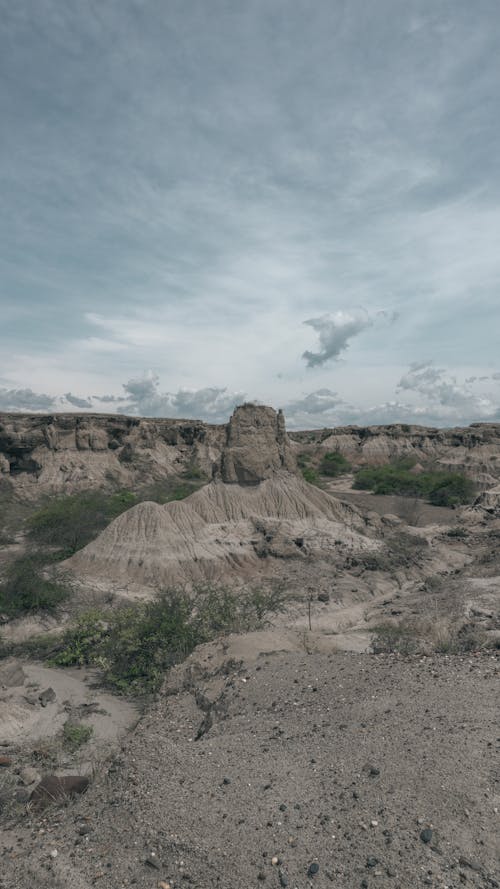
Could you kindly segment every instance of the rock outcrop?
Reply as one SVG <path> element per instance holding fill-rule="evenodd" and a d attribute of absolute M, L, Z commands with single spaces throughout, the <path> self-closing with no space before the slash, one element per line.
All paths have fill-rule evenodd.
<path fill-rule="evenodd" d="M 430 462 L 445 469 L 463 471 L 476 481 L 480 489 L 485 490 L 500 483 L 500 424 L 475 424 L 463 429 L 444 429 L 399 425 L 366 427 L 342 427 L 318 431 L 285 433 L 283 414 L 262 406 L 242 405 L 227 425 L 212 425 L 198 421 L 128 417 L 120 415 L 61 414 L 41 415 L 0 414 L 0 482 L 7 482 L 18 496 L 34 499 L 42 495 L 70 493 L 92 488 L 113 487 L 136 488 L 142 484 L 180 474 L 194 464 L 209 478 L 217 477 L 229 484 L 254 484 L 281 468 L 293 471 L 296 453 L 306 450 L 318 457 L 326 451 L 338 450 L 356 466 L 386 462 L 397 457 L 411 456 L 424 465 Z"/>
<path fill-rule="evenodd" d="M 20 497 L 33 499 L 45 494 L 71 493 L 92 488 L 119 487 L 135 488 L 143 483 L 182 473 L 185 468 L 194 463 L 210 478 L 213 466 L 219 460 L 225 439 L 225 426 L 208 426 L 202 422 L 164 419 L 146 419 L 112 415 L 93 415 L 57 414 L 44 416 L 38 415 L 0 414 L 0 480 L 7 480 Z"/>
<path fill-rule="evenodd" d="M 285 420 L 282 411 L 275 412 L 272 408 L 250 404 L 244 404 L 235 410 L 227 426 L 226 442 L 222 453 L 220 475 L 222 481 L 228 484 L 253 485 L 273 476 L 280 470 L 296 471 L 296 463 L 285 427 Z"/>

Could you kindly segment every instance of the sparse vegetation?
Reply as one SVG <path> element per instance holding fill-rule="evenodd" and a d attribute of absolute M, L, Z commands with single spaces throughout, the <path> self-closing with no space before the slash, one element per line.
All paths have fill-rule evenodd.
<path fill-rule="evenodd" d="M 374 654 L 389 653 L 396 653 L 407 656 L 415 653 L 418 647 L 417 640 L 414 629 L 407 623 L 387 623 L 381 624 L 374 628 L 371 646 Z"/>
<path fill-rule="evenodd" d="M 74 723 L 69 720 L 64 724 L 63 731 L 63 745 L 73 753 L 90 740 L 93 734 L 93 726 L 79 723 Z"/>
<path fill-rule="evenodd" d="M 44 573 L 44 557 L 35 553 L 29 553 L 19 558 L 10 565 L 5 578 L 0 587 L 0 610 L 10 617 L 14 617 L 27 612 L 38 611 L 52 611 L 68 597 L 69 591 L 67 586 Z"/>
<path fill-rule="evenodd" d="M 447 536 L 451 538 L 464 539 L 468 537 L 468 531 L 464 527 L 457 527 L 449 529 L 446 533 Z"/>
<path fill-rule="evenodd" d="M 405 620 L 399 623 L 388 622 L 379 625 L 373 629 L 372 646 L 372 652 L 376 654 L 387 653 L 397 653 L 404 656 L 415 654 L 428 654 L 433 652 L 442 654 L 459 655 L 482 649 L 488 646 L 488 641 L 485 633 L 479 628 L 473 624 L 441 618 L 441 619 L 427 619 Z"/>
<path fill-rule="evenodd" d="M 328 452 L 322 457 L 319 468 L 319 474 L 330 477 L 336 477 L 345 474 L 351 470 L 351 465 L 348 461 L 338 450 L 334 452 Z"/>
<path fill-rule="evenodd" d="M 376 494 L 394 494 L 409 497 L 419 497 L 427 500 L 434 505 L 452 507 L 471 502 L 476 491 L 473 482 L 461 473 L 450 472 L 441 470 L 433 470 L 418 472 L 412 471 L 415 462 L 410 459 L 404 459 L 388 465 L 375 467 L 365 467 L 357 471 L 355 475 L 354 488 L 370 490 Z"/>
<path fill-rule="evenodd" d="M 51 500 L 31 515 L 27 523 L 29 540 L 33 545 L 58 551 L 60 558 L 68 557 L 85 546 L 92 540 L 113 520 L 125 511 L 145 500 L 149 500 L 162 504 L 175 500 L 184 499 L 200 487 L 200 481 L 203 477 L 193 465 L 186 473 L 184 479 L 174 477 L 152 483 L 142 488 L 136 493 L 126 490 L 110 493 L 103 491 L 88 491 Z"/>
<path fill-rule="evenodd" d="M 56 644 L 50 660 L 55 666 L 94 665 L 102 669 L 105 682 L 121 693 L 140 694 L 156 692 L 167 669 L 187 656 L 197 645 L 229 632 L 252 629 L 262 624 L 269 615 L 283 609 L 283 592 L 278 586 L 269 590 L 255 589 L 239 592 L 206 584 L 191 593 L 175 589 L 165 590 L 150 602 L 109 611 L 93 610 L 79 616 L 76 622 Z"/>

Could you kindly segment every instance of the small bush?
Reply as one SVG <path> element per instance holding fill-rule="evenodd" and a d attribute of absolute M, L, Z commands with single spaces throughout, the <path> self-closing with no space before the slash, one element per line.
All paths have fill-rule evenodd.
<path fill-rule="evenodd" d="M 303 477 L 308 484 L 319 485 L 320 480 L 318 473 L 314 468 L 310 467 L 306 467 L 302 469 L 302 473 Z"/>
<path fill-rule="evenodd" d="M 387 653 L 396 653 L 407 656 L 416 652 L 418 648 L 418 640 L 412 627 L 405 623 L 397 624 L 388 623 L 382 624 L 374 628 L 371 645 L 372 650 L 374 654 Z"/>
<path fill-rule="evenodd" d="M 350 471 L 352 466 L 340 452 L 336 451 L 334 452 L 329 452 L 324 455 L 320 463 L 319 470 L 320 474 L 330 477 L 337 477 Z"/>
<path fill-rule="evenodd" d="M 109 636 L 109 621 L 110 615 L 97 609 L 93 609 L 79 615 L 74 625 L 66 630 L 55 653 L 51 658 L 51 663 L 57 666 L 82 666 L 95 665 L 104 646 Z"/>
<path fill-rule="evenodd" d="M 52 611 L 69 597 L 69 589 L 64 585 L 43 575 L 43 557 L 37 554 L 28 554 L 19 558 L 9 566 L 5 580 L 0 586 L 0 610 L 13 617 L 26 612 L 39 611 Z"/>
<path fill-rule="evenodd" d="M 451 538 L 463 539 L 467 537 L 468 533 L 467 529 L 460 527 L 450 528 L 446 533 L 446 535 Z"/>
<path fill-rule="evenodd" d="M 93 734 L 93 726 L 89 725 L 74 723 L 69 721 L 64 724 L 63 731 L 63 740 L 64 744 L 71 752 L 75 752 L 79 748 L 89 741 Z"/>

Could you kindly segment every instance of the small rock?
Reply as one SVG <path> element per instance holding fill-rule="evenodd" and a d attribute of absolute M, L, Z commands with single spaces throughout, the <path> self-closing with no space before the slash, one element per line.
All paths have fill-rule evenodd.
<path fill-rule="evenodd" d="M 278 865 L 280 862 L 279 857 L 277 856 L 273 856 L 271 860 L 271 864 L 274 866 Z"/>
<path fill-rule="evenodd" d="M 145 864 L 155 869 L 160 869 L 160 863 L 157 858 L 154 854 L 150 854 L 145 860 Z"/>
<path fill-rule="evenodd" d="M 89 776 L 73 776 L 75 775 L 61 776 L 49 775 L 44 777 L 38 785 L 36 785 L 31 794 L 30 799 L 34 806 L 38 808 L 44 808 L 55 803 L 61 804 L 71 797 L 86 791 L 90 783 Z"/>
<path fill-rule="evenodd" d="M 312 876 L 316 875 L 319 871 L 319 864 L 316 862 L 312 862 L 309 866 L 307 872 L 307 876 Z"/>
<path fill-rule="evenodd" d="M 327 603 L 330 601 L 330 597 L 329 593 L 325 592 L 320 592 L 317 597 L 318 602 Z"/>
<path fill-rule="evenodd" d="M 378 826 L 378 821 L 376 820 L 371 820 L 370 823 L 371 827 L 373 827 L 373 828 Z"/>
<path fill-rule="evenodd" d="M 37 783 L 41 780 L 41 776 L 39 772 L 35 769 L 29 766 L 21 769 L 19 773 L 19 777 L 22 784 L 26 786 Z"/>
<path fill-rule="evenodd" d="M 12 765 L 12 760 L 10 757 L 6 756 L 0 756 L 0 767 L 8 767 Z"/>
<path fill-rule="evenodd" d="M 50 687 L 41 692 L 39 696 L 39 700 L 43 708 L 48 705 L 47 704 L 52 702 L 56 700 L 56 692 Z"/>
<path fill-rule="evenodd" d="M 366 861 L 366 867 L 368 868 L 372 868 L 376 867 L 379 863 L 379 860 L 374 856 L 369 856 Z"/>
<path fill-rule="evenodd" d="M 433 836 L 433 830 L 429 828 L 426 828 L 420 832 L 420 837 L 421 841 L 425 844 L 429 844 L 432 840 Z"/>
<path fill-rule="evenodd" d="M 50 853 L 50 857 L 54 859 L 57 858 L 58 854 L 58 852 L 56 849 L 52 849 Z"/>
<path fill-rule="evenodd" d="M 481 872 L 481 865 L 478 863 L 470 860 L 463 856 L 459 856 L 459 863 L 462 867 L 466 867 L 473 871 L 477 872 Z"/>
<path fill-rule="evenodd" d="M 286 874 L 283 870 L 279 870 L 279 878 L 280 886 L 284 889 L 288 886 L 288 878 Z"/>
<path fill-rule="evenodd" d="M 222 783 L 224 785 L 228 785 L 231 783 L 231 779 L 227 777 L 224 777 Z"/>
<path fill-rule="evenodd" d="M 157 885 L 158 887 L 158 889 L 171 889 L 171 884 L 167 882 L 163 881 L 159 881 Z"/>
<path fill-rule="evenodd" d="M 373 777 L 381 775 L 380 774 L 380 769 L 374 766 L 370 766 L 369 771 L 369 775 Z"/>

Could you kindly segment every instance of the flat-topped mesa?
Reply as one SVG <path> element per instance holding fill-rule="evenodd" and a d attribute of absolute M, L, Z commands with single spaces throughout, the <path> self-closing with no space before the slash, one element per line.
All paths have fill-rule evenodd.
<path fill-rule="evenodd" d="M 279 470 L 296 471 L 296 464 L 286 430 L 284 416 L 281 410 L 277 412 L 272 408 L 248 403 L 236 408 L 227 426 L 226 442 L 221 455 L 220 470 L 217 474 L 226 484 L 256 485 L 265 479 L 272 478 Z"/>

